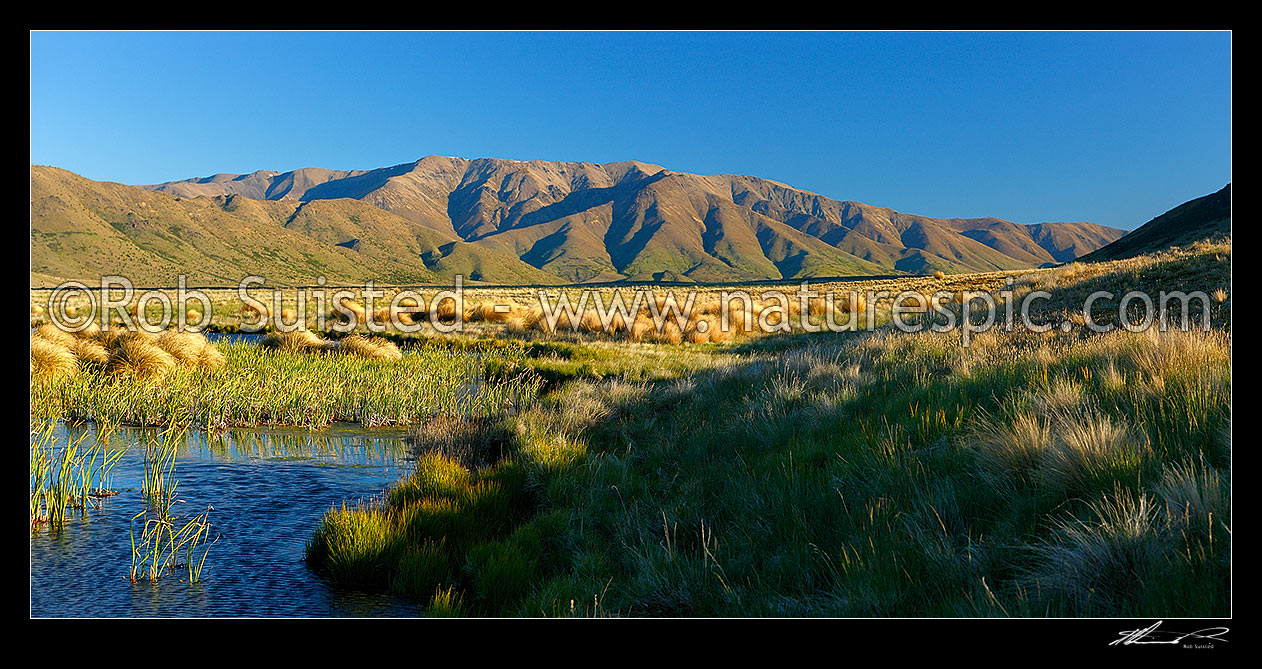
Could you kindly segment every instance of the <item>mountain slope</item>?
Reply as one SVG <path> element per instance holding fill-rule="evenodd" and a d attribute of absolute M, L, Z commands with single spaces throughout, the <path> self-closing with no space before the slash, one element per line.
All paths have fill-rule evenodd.
<path fill-rule="evenodd" d="M 1125 237 L 1081 257 L 1085 261 L 1097 261 L 1122 259 L 1214 237 L 1231 235 L 1231 183 L 1219 191 L 1184 203 L 1151 220 Z"/>
<path fill-rule="evenodd" d="M 190 267 L 216 281 L 247 268 L 295 281 L 319 268 L 340 276 L 375 275 L 381 281 L 422 282 L 459 273 L 488 282 L 543 283 L 625 280 L 723 282 L 853 275 L 1007 270 L 1061 262 L 1120 238 L 1125 232 L 1088 223 L 1015 224 L 998 218 L 938 219 L 826 197 L 753 176 L 687 174 L 633 161 L 606 164 L 429 156 L 413 162 L 372 170 L 345 171 L 309 168 L 289 172 L 259 171 L 243 175 L 225 174 L 140 187 L 93 182 L 54 168 L 32 168 L 32 249 L 38 260 L 31 272 L 59 276 L 107 273 L 121 249 L 145 259 L 132 264 L 168 276 L 175 268 Z M 61 206 L 55 202 L 57 188 L 70 190 Z M 109 252 L 91 255 L 94 244 Z M 113 226 L 134 219 L 145 224 Z"/>
<path fill-rule="evenodd" d="M 1122 237 L 1124 231 L 1086 223 L 1050 223 L 1020 225 L 999 219 L 935 219 L 854 202 L 837 201 L 770 180 L 740 175 L 692 175 L 634 161 L 608 164 L 433 157 L 377 170 L 347 172 L 307 169 L 290 173 L 258 172 L 243 176 L 227 175 L 145 186 L 170 193 L 241 194 L 253 198 L 306 200 L 349 197 L 391 211 L 422 226 L 510 254 L 539 269 L 569 281 L 672 278 L 702 281 L 749 280 L 846 274 L 952 272 L 1013 269 L 1066 261 Z"/>
<path fill-rule="evenodd" d="M 92 181 L 57 168 L 32 166 L 31 272 L 34 281 L 37 275 L 98 280 L 102 274 L 121 274 L 142 285 L 175 285 L 179 273 L 187 275 L 189 285 L 234 285 L 246 275 L 256 274 L 280 284 L 314 284 L 321 274 L 334 283 L 373 280 L 400 284 L 446 282 L 453 270 L 477 272 L 483 281 L 510 283 L 543 282 L 557 280 L 511 256 L 464 242 L 359 201 L 348 199 L 307 202 L 292 200 L 264 201 L 238 195 L 186 198 L 113 183 Z"/>

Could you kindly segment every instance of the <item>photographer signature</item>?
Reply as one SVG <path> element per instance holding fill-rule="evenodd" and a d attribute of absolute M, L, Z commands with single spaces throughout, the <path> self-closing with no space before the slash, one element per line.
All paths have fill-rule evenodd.
<path fill-rule="evenodd" d="M 1200 641 L 1228 641 L 1220 636 L 1225 634 L 1230 630 L 1225 627 L 1216 627 L 1206 628 L 1193 632 L 1183 633 L 1158 630 L 1164 621 L 1158 621 L 1149 627 L 1142 629 L 1125 631 L 1121 633 L 1121 637 L 1113 641 L 1108 645 L 1143 645 L 1154 644 L 1177 645 L 1187 640 Z"/>

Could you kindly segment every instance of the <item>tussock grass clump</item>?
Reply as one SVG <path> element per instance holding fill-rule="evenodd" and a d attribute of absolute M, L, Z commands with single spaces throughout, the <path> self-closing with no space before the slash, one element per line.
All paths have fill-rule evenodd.
<path fill-rule="evenodd" d="M 109 356 L 109 352 L 107 348 L 96 340 L 86 338 L 77 340 L 72 347 L 72 352 L 81 364 L 103 368 L 108 361 Z"/>
<path fill-rule="evenodd" d="M 1111 481 L 1142 470 L 1151 451 L 1146 435 L 1131 428 L 1127 422 L 1094 409 L 1089 409 L 1081 412 L 1060 414 L 1053 420 L 1054 440 L 1052 448 L 1048 450 L 1041 471 L 1050 484 L 1071 490 L 1094 479 Z"/>
<path fill-rule="evenodd" d="M 1178 523 L 1208 533 L 1214 522 L 1226 522 L 1230 496 L 1224 478 L 1201 457 L 1165 467 L 1161 478 L 1154 488 L 1154 492 L 1164 505 L 1167 516 Z"/>
<path fill-rule="evenodd" d="M 159 346 L 153 337 L 134 336 L 118 338 L 111 348 L 110 354 L 105 366 L 105 372 L 110 375 L 121 375 L 141 381 L 149 381 L 162 377 L 174 370 L 179 364 L 174 356 Z"/>
<path fill-rule="evenodd" d="M 72 349 L 62 342 L 50 340 L 38 333 L 30 335 L 30 371 L 32 378 L 53 378 L 72 375 L 78 371 L 78 361 Z M 73 340 L 69 346 L 74 345 Z"/>
<path fill-rule="evenodd" d="M 431 311 L 440 322 L 449 322 L 455 320 L 457 313 L 457 305 L 455 300 L 449 298 L 430 305 Z"/>
<path fill-rule="evenodd" d="M 308 562 L 319 567 L 334 582 L 349 588 L 382 590 L 388 586 L 391 569 L 405 550 L 397 532 L 398 514 L 381 509 L 350 507 L 344 504 L 326 513 L 314 535 L 308 543 L 306 553 Z"/>
<path fill-rule="evenodd" d="M 1109 415 L 1090 403 L 1084 404 L 1080 388 L 1071 382 L 1059 378 L 1043 391 L 1027 391 L 1019 393 L 1007 404 L 1007 411 L 997 416 L 987 415 L 972 430 L 970 442 L 977 452 L 980 466 L 996 481 L 1011 481 L 1030 486 L 1047 486 L 1056 490 L 1081 491 L 1096 482 L 1109 482 L 1129 475 L 1139 475 L 1153 456 L 1146 434 L 1133 428 L 1127 421 Z"/>
<path fill-rule="evenodd" d="M 510 302 L 504 305 L 508 307 L 505 311 L 501 306 L 501 310 L 497 311 L 497 303 L 492 301 L 483 301 L 469 309 L 465 316 L 465 320 L 471 322 L 506 322 L 512 318 L 513 311 L 519 309 L 516 305 Z"/>
<path fill-rule="evenodd" d="M 362 358 L 378 360 L 397 361 L 402 359 L 402 353 L 398 346 L 392 342 L 383 338 L 366 336 L 355 334 L 339 340 L 337 346 L 339 351 L 345 354 Z"/>
<path fill-rule="evenodd" d="M 197 364 L 200 368 L 210 370 L 215 370 L 225 365 L 226 361 L 226 357 L 220 349 L 213 344 L 208 343 L 200 349 Z"/>
<path fill-rule="evenodd" d="M 72 333 L 74 337 L 81 340 L 88 339 L 94 339 L 98 337 L 102 331 L 101 327 L 94 321 L 93 321 L 86 324 L 84 328 L 73 333 Z"/>
<path fill-rule="evenodd" d="M 225 358 L 218 348 L 201 333 L 183 332 L 172 330 L 167 330 L 158 335 L 155 342 L 159 347 L 171 354 L 174 359 L 182 366 L 186 368 L 198 368 L 210 370 L 216 369 L 224 364 Z"/>
<path fill-rule="evenodd" d="M 200 350 L 209 343 L 203 334 L 168 330 L 161 333 L 154 339 L 154 343 L 160 348 L 168 353 L 180 364 L 184 366 L 196 365 L 200 358 Z"/>
<path fill-rule="evenodd" d="M 1055 522 L 1052 541 L 1034 547 L 1036 565 L 1027 578 L 1036 600 L 1054 603 L 1059 613 L 1071 615 L 1127 615 L 1145 599 L 1147 589 L 1160 580 L 1178 581 L 1181 571 L 1173 560 L 1178 537 L 1167 530 L 1159 505 L 1152 497 L 1142 493 L 1134 493 L 1119 487 L 1114 493 L 1088 505 L 1089 520 L 1067 518 Z"/>
<path fill-rule="evenodd" d="M 340 302 L 341 309 L 334 308 L 329 315 L 331 318 L 345 322 L 349 322 L 353 317 L 357 324 L 364 324 L 366 321 L 366 308 L 361 304 L 348 298 L 342 298 Z"/>
<path fill-rule="evenodd" d="M 328 350 L 334 345 L 315 332 L 310 330 L 301 329 L 288 332 L 271 332 L 264 336 L 259 344 L 263 347 L 276 350 L 308 353 Z"/>
<path fill-rule="evenodd" d="M 642 341 L 652 337 L 655 333 L 654 325 L 651 319 L 639 313 L 628 331 L 628 338 L 632 341 Z"/>
<path fill-rule="evenodd" d="M 1052 440 L 1050 427 L 1047 421 L 1031 413 L 1022 413 L 1007 419 L 1000 417 L 984 420 L 974 433 L 973 444 L 978 450 L 981 464 L 993 477 L 1002 479 L 1012 475 L 1025 483 L 1033 483 L 1029 479 L 1051 448 Z"/>
<path fill-rule="evenodd" d="M 435 591 L 427 609 L 428 617 L 461 617 L 465 615 L 463 603 L 463 596 L 454 587 L 440 588 Z"/>
<path fill-rule="evenodd" d="M 77 338 L 74 334 L 64 331 L 52 323 L 44 323 L 36 328 L 33 334 L 49 342 L 55 343 L 68 348 L 72 346 Z"/>
<path fill-rule="evenodd" d="M 674 318 L 667 318 L 660 330 L 654 330 L 650 336 L 654 342 L 677 345 L 683 342 L 683 332 Z"/>

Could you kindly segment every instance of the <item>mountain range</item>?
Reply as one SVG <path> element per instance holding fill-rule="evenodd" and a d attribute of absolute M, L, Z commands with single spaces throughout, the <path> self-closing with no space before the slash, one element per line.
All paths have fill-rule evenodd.
<path fill-rule="evenodd" d="M 695 175 L 633 161 L 606 164 L 428 156 L 415 162 L 366 171 L 315 169 L 226 174 L 141 186 L 93 181 L 56 167 L 32 166 L 32 284 L 59 278 L 95 278 L 107 272 L 132 276 L 134 281 L 170 286 L 181 272 L 197 285 L 234 285 L 245 274 L 260 274 L 279 284 L 310 284 L 321 274 L 333 282 L 366 280 L 402 284 L 448 282 L 454 273 L 487 283 L 546 284 L 632 280 L 726 282 L 864 275 L 1005 270 L 1067 262 L 1120 239 L 1127 231 L 1083 222 L 1058 222 L 1023 225 L 996 218 L 931 218 L 851 201 L 840 201 L 763 178 L 738 175 Z"/>

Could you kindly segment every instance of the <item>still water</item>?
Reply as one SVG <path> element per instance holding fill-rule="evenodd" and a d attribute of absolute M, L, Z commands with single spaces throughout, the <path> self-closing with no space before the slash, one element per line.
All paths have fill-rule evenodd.
<path fill-rule="evenodd" d="M 402 442 L 402 432 L 335 429 L 318 432 L 238 430 L 217 437 L 191 431 L 178 451 L 174 477 L 179 480 L 173 514 L 190 518 L 213 506 L 209 516 L 218 539 L 210 550 L 200 584 L 181 582 L 188 575 L 180 570 L 155 582 L 130 583 L 131 543 L 128 521 L 145 506 L 141 495 L 146 440 L 158 438 L 154 431 L 124 429 L 105 440 L 108 449 L 126 449 L 112 472 L 111 488 L 120 492 L 83 516 L 73 510 L 63 531 L 54 534 L 45 526 L 32 535 L 30 562 L 30 612 L 33 617 L 229 617 L 419 616 L 417 605 L 396 598 L 335 590 L 308 569 L 303 559 L 305 543 L 330 506 L 370 499 L 410 472 L 413 462 Z M 57 445 L 86 432 L 85 447 L 98 437 L 94 428 L 57 426 Z"/>

